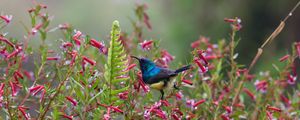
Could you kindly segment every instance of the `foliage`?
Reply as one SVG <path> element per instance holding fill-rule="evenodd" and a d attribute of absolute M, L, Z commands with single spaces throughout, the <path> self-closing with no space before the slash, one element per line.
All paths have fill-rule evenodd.
<path fill-rule="evenodd" d="M 140 70 L 137 64 L 128 55 L 147 57 L 152 60 L 160 67 L 173 68 L 171 64 L 175 58 L 165 49 L 159 46 L 159 40 L 145 40 L 144 31 L 152 29 L 149 16 L 146 11 L 147 6 L 143 4 L 136 7 L 135 11 L 137 18 L 132 18 L 133 33 L 125 30 L 121 33 L 118 20 L 113 22 L 109 41 L 99 41 L 75 29 L 71 25 L 66 23 L 53 28 L 49 27 L 51 20 L 45 10 L 47 6 L 39 4 L 28 10 L 31 20 L 30 27 L 24 24 L 26 33 L 23 41 L 11 37 L 7 34 L 0 34 L 0 52 L 1 56 L 0 63 L 1 68 L 0 77 L 0 113 L 1 119 L 84 119 L 162 119 L 222 119 L 226 120 L 233 119 L 295 119 L 300 118 L 299 89 L 295 62 L 299 61 L 300 49 L 300 43 L 295 43 L 288 54 L 279 59 L 277 63 L 270 64 L 275 68 L 275 73 L 267 71 L 250 71 L 258 60 L 254 58 L 250 68 L 235 61 L 238 56 L 235 48 L 242 39 L 237 37 L 239 30 L 242 29 L 240 18 L 225 19 L 225 22 L 229 23 L 232 29 L 229 39 L 223 39 L 211 44 L 209 38 L 202 36 L 191 44 L 191 60 L 184 64 L 178 63 L 175 69 L 186 64 L 191 64 L 192 68 L 174 77 L 174 83 L 178 85 L 179 91 L 168 87 L 166 99 L 161 100 L 157 91 L 151 89 L 143 82 Z M 49 38 L 49 33 L 61 31 L 63 35 L 56 43 L 61 44 L 60 49 L 56 50 L 47 43 L 52 42 Z M 5 29 L 12 19 L 11 15 L 0 15 L 0 32 L 5 33 Z M 285 19 L 267 41 L 272 41 L 282 30 Z M 38 48 L 32 47 L 28 41 L 40 42 Z M 110 42 L 109 48 L 104 44 Z M 287 90 L 293 87 L 291 93 Z"/>

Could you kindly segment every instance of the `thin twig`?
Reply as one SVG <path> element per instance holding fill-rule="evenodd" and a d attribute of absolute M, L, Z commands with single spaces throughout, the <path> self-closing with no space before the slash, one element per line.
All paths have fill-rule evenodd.
<path fill-rule="evenodd" d="M 257 53 L 253 59 L 249 67 L 247 74 L 248 74 L 253 67 L 256 63 L 262 54 L 263 52 L 263 48 L 269 43 L 276 38 L 277 35 L 281 32 L 285 25 L 285 22 L 292 16 L 293 12 L 297 9 L 300 4 L 300 1 L 298 1 L 298 2 L 289 13 L 284 19 L 285 20 L 281 21 L 279 25 L 269 37 L 268 37 L 260 48 L 258 48 L 258 52 Z M 239 83 L 237 91 L 233 99 L 232 105 L 234 105 L 237 101 L 245 80 L 246 80 L 246 77 L 244 77 Z"/>

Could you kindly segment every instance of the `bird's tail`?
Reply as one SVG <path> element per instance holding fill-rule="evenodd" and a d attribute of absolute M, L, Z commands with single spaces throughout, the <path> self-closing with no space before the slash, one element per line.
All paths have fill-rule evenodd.
<path fill-rule="evenodd" d="M 191 65 L 186 65 L 188 66 L 185 66 L 176 70 L 175 71 L 176 74 L 184 71 L 190 69 Z"/>

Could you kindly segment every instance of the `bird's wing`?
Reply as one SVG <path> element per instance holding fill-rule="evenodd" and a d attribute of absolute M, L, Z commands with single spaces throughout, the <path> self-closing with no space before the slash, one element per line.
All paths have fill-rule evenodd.
<path fill-rule="evenodd" d="M 164 79 L 169 79 L 169 78 L 177 75 L 175 72 L 175 71 L 164 68 L 159 68 L 161 69 L 159 73 L 156 75 L 152 77 L 148 80 L 147 81 L 146 83 L 149 84 L 157 83 L 163 80 Z"/>

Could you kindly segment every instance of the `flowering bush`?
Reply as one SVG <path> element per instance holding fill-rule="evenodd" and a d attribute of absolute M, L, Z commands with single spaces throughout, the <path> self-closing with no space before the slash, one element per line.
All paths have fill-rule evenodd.
<path fill-rule="evenodd" d="M 191 53 L 192 59 L 188 62 L 193 66 L 173 79 L 179 90 L 169 88 L 165 98 L 161 101 L 156 91 L 150 89 L 148 85 L 143 82 L 140 70 L 136 62 L 131 59 L 129 55 L 145 56 L 154 61 L 159 67 L 169 68 L 169 64 L 175 59 L 167 50 L 160 48 L 158 40 L 144 40 L 143 32 L 145 27 L 148 31 L 152 29 L 146 5 L 137 5 L 135 11 L 138 21 L 132 21 L 134 32 L 128 34 L 125 29 L 121 31 L 118 20 L 113 22 L 109 41 L 102 41 L 94 39 L 68 24 L 62 24 L 54 28 L 48 28 L 51 20 L 45 10 L 47 6 L 39 4 L 28 10 L 32 25 L 26 28 L 27 33 L 22 41 L 9 36 L 2 29 L 13 21 L 12 15 L 0 15 L 0 35 L 1 73 L 0 93 L 1 119 L 94 119 L 169 119 L 222 119 L 226 120 L 233 119 L 295 119 L 300 118 L 300 92 L 296 90 L 287 93 L 286 88 L 296 84 L 297 80 L 295 61 L 300 59 L 300 43 L 294 43 L 290 53 L 278 59 L 284 67 L 279 67 L 274 64 L 275 73 L 267 71 L 252 75 L 251 69 L 261 54 L 265 43 L 260 49 L 249 68 L 234 61 L 238 56 L 235 49 L 238 44 L 237 34 L 242 27 L 240 18 L 229 19 L 225 18 L 225 22 L 229 23 L 232 29 L 229 40 L 222 40 L 212 44 L 208 38 L 202 36 L 191 44 Z M 48 32 L 62 32 L 61 45 L 59 50 L 52 49 L 47 43 Z M 284 26 L 284 20 L 267 41 L 273 40 Z M 38 48 L 31 47 L 28 42 L 38 37 L 41 42 Z M 34 69 L 27 69 L 23 64 L 35 64 Z M 299 84 L 296 89 L 300 88 Z"/>

